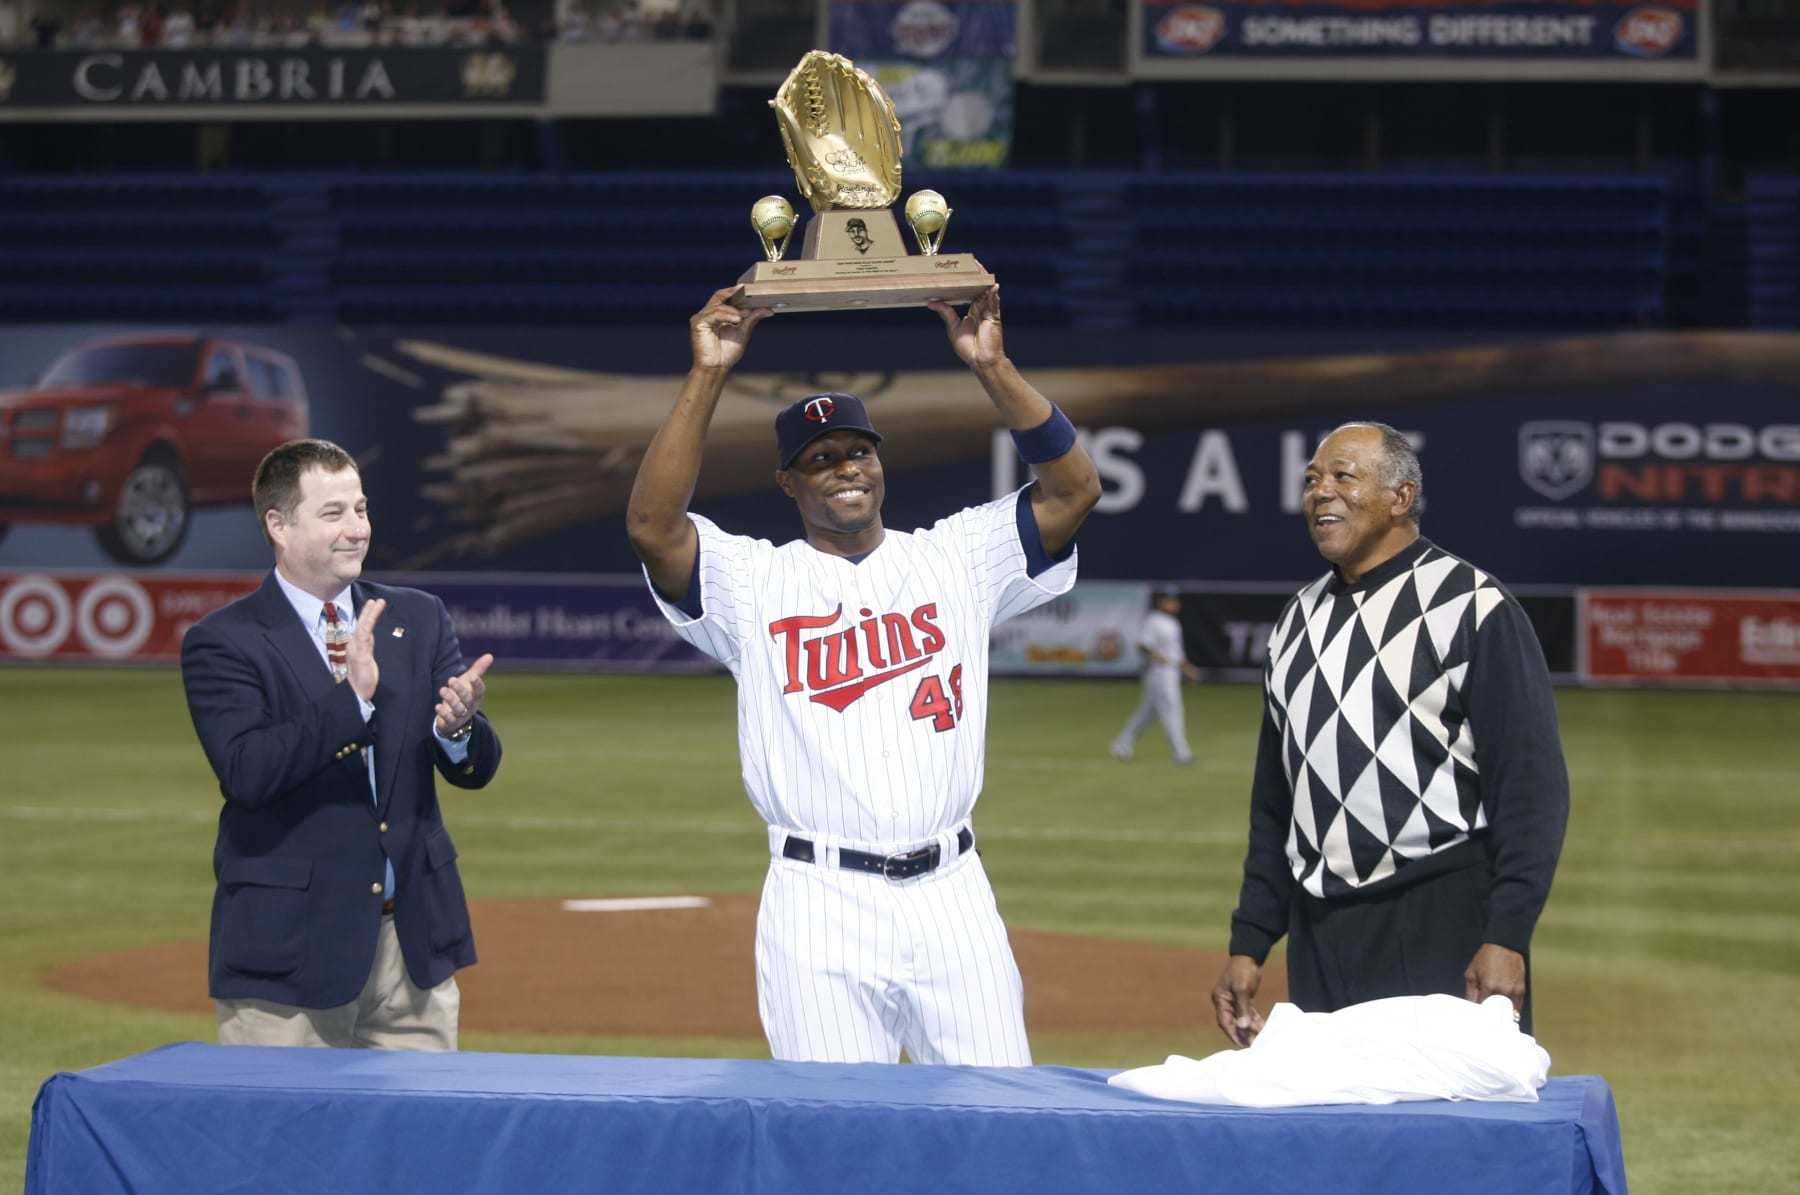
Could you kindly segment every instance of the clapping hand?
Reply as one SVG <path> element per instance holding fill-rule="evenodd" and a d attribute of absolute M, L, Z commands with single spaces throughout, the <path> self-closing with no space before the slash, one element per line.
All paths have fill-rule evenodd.
<path fill-rule="evenodd" d="M 370 599 L 357 615 L 356 627 L 348 642 L 346 656 L 348 672 L 347 679 L 359 698 L 366 703 L 372 703 L 379 681 L 379 666 L 374 655 L 374 629 L 387 604 L 386 599 Z"/>
<path fill-rule="evenodd" d="M 436 715 L 435 728 L 441 737 L 452 737 L 474 718 L 485 692 L 484 674 L 495 658 L 489 653 L 481 656 L 462 674 L 452 677 L 439 690 L 439 700 L 435 708 Z"/>

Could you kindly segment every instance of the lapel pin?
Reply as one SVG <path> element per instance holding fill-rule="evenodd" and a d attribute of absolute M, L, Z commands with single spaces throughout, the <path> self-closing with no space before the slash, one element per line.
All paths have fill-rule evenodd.
<path fill-rule="evenodd" d="M 391 633 L 394 638 L 403 638 L 405 634 L 405 627 L 396 626 Z"/>

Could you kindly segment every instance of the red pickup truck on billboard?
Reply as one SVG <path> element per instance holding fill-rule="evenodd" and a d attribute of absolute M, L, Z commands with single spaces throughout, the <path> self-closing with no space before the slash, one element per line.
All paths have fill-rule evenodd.
<path fill-rule="evenodd" d="M 300 370 L 287 355 L 244 342 L 177 333 L 118 336 L 84 343 L 63 354 L 30 389 L 0 393 L 0 537 L 14 522 L 91 525 L 105 553 L 121 563 L 146 566 L 169 558 L 184 541 L 194 506 L 248 502 L 252 473 L 263 455 L 283 441 L 309 434 L 308 402 Z"/>

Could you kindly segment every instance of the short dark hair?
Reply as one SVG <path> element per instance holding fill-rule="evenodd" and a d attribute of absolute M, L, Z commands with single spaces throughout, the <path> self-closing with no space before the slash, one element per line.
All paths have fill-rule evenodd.
<path fill-rule="evenodd" d="M 278 511 L 286 521 L 294 518 L 301 496 L 300 478 L 308 469 L 317 468 L 326 473 L 336 473 L 346 469 L 357 470 L 356 460 L 345 450 L 332 442 L 319 439 L 298 439 L 281 444 L 266 455 L 256 469 L 252 486 L 252 498 L 259 524 L 268 537 L 266 515 L 269 510 Z"/>
<path fill-rule="evenodd" d="M 1364 427 L 1375 430 L 1380 434 L 1384 461 L 1381 480 L 1383 485 L 1393 489 L 1409 482 L 1414 488 L 1414 496 L 1406 515 L 1416 526 L 1420 524 L 1425 505 L 1421 465 L 1416 452 L 1407 436 L 1389 424 L 1376 421 L 1353 421 L 1341 425 L 1331 433 L 1351 428 Z"/>

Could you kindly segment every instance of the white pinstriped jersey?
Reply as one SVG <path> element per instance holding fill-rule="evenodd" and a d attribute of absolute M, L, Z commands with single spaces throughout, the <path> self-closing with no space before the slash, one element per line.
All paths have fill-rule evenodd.
<path fill-rule="evenodd" d="M 887 531 L 881 544 L 858 563 L 817 551 L 801 539 L 782 545 L 725 533 L 705 517 L 690 515 L 699 535 L 700 619 L 694 619 L 655 596 L 660 608 L 682 638 L 727 666 L 737 680 L 739 744 L 744 786 L 756 811 L 772 826 L 873 844 L 916 844 L 968 819 L 983 783 L 990 627 L 1068 591 L 1078 570 L 1074 553 L 1032 579 L 1018 534 L 1016 494 L 959 512 L 916 532 Z"/>

